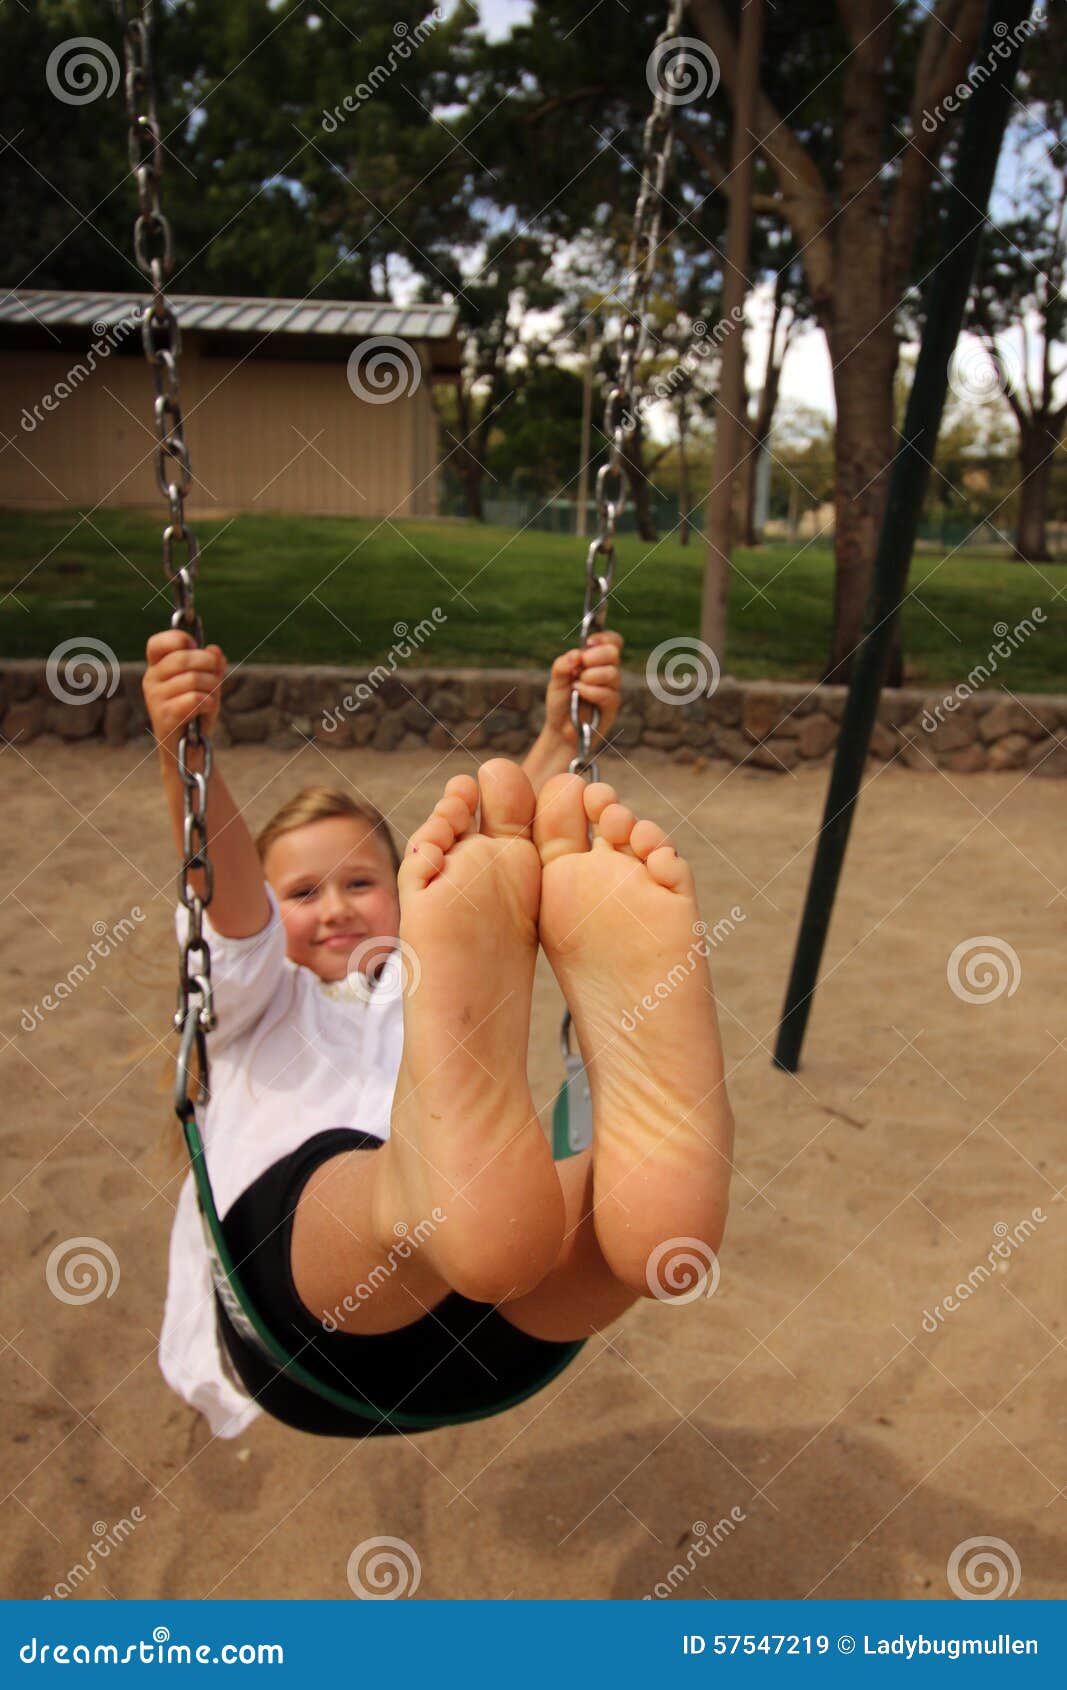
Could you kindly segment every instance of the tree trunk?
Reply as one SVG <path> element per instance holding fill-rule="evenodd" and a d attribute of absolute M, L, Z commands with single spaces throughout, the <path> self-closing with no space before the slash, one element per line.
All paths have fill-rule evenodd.
<path fill-rule="evenodd" d="M 893 448 L 893 380 L 897 358 L 897 343 L 891 318 L 863 340 L 852 336 L 853 345 L 841 345 L 845 337 L 836 329 L 831 338 L 831 351 L 836 370 L 837 421 L 836 426 L 835 545 L 834 625 L 830 661 L 824 678 L 837 684 L 848 683 L 852 656 L 861 635 L 873 565 L 885 507 Z M 898 652 L 888 684 L 899 684 L 900 665 Z"/>
<path fill-rule="evenodd" d="M 1020 441 L 1019 460 L 1021 475 L 1017 529 L 1014 550 L 1017 558 L 1030 562 L 1046 562 L 1051 560 L 1046 531 L 1049 484 L 1057 442 L 1044 419 L 1020 421 Z"/>
<path fill-rule="evenodd" d="M 679 499 L 680 543 L 683 547 L 689 545 L 690 533 L 689 513 L 690 509 L 690 494 L 687 449 L 687 409 L 686 398 L 683 394 L 679 407 L 678 419 L 679 433 Z"/>
<path fill-rule="evenodd" d="M 639 418 L 633 433 L 630 437 L 629 449 L 624 451 L 624 466 L 635 514 L 635 523 L 638 536 L 644 541 L 653 542 L 658 538 L 655 520 L 652 512 L 648 479 L 643 468 L 643 433 Z"/>

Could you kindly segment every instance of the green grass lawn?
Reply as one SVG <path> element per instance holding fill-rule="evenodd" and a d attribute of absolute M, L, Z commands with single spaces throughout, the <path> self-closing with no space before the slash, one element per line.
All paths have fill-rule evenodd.
<path fill-rule="evenodd" d="M 203 520 L 197 524 L 202 551 L 198 601 L 210 640 L 220 643 L 230 660 L 371 665 L 388 654 L 398 622 L 412 627 L 438 608 L 438 624 L 411 661 L 442 666 L 542 666 L 573 640 L 582 605 L 585 545 L 578 539 L 453 521 L 388 523 L 324 518 L 246 515 L 233 521 Z M 148 635 L 169 623 L 170 598 L 160 576 L 160 519 L 100 509 L 91 515 L 0 513 L 0 582 L 3 588 L 2 651 L 7 656 L 44 657 L 63 639 L 84 634 L 105 641 L 122 660 L 141 658 Z M 1014 691 L 1063 690 L 1066 651 L 1054 594 L 1067 584 L 1065 565 L 1026 566 L 1006 559 L 961 552 L 948 558 L 917 556 L 903 621 L 907 679 L 914 684 L 957 681 L 990 650 L 997 621 L 1013 626 L 1037 605 L 1049 620 L 1011 656 L 1007 676 Z M 726 671 L 744 678 L 818 679 L 828 648 L 833 559 L 827 546 L 776 544 L 737 554 Z M 673 540 L 650 546 L 626 535 L 620 539 L 613 623 L 627 638 L 627 665 L 640 670 L 650 650 L 663 640 L 698 633 L 703 554 L 697 539 L 686 549 Z"/>

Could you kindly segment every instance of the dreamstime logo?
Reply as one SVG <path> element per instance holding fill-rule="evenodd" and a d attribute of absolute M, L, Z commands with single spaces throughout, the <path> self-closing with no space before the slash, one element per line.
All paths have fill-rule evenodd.
<path fill-rule="evenodd" d="M 977 1263 L 963 1279 L 931 1309 L 923 1309 L 922 1329 L 932 1334 L 996 1273 L 1006 1271 L 1005 1263 L 1013 1253 L 1032 1237 L 1048 1218 L 1040 1206 L 1035 1206 L 1030 1215 L 1017 1222 L 1013 1229 L 1003 1220 L 994 1224 L 993 1231 L 996 1242 L 987 1253 L 985 1260 Z"/>
<path fill-rule="evenodd" d="M 57 1299 L 69 1305 L 81 1305 L 95 1301 L 103 1294 L 109 1299 L 119 1287 L 120 1267 L 114 1251 L 104 1241 L 91 1237 L 76 1237 L 65 1240 L 53 1248 L 46 1263 L 45 1276 L 48 1287 Z"/>
<path fill-rule="evenodd" d="M 414 1548 L 404 1540 L 389 1536 L 379 1536 L 364 1541 L 355 1547 L 347 1562 L 347 1580 L 354 1594 L 360 1599 L 390 1600 L 414 1595 L 420 1585 L 422 1573 L 420 1558 Z"/>
<path fill-rule="evenodd" d="M 429 35 L 445 15 L 440 7 L 436 7 L 413 30 L 404 20 L 394 24 L 393 33 L 397 40 L 390 48 L 385 63 L 377 63 L 368 74 L 366 81 L 361 82 L 330 111 L 324 110 L 321 117 L 321 127 L 329 134 L 333 134 L 343 122 L 374 94 L 378 89 Z"/>
<path fill-rule="evenodd" d="M 79 705 L 93 702 L 105 695 L 110 698 L 118 688 L 120 675 L 118 659 L 113 649 L 104 642 L 92 637 L 78 636 L 59 643 L 48 656 L 46 667 L 46 683 L 53 696 L 62 703 Z"/>
<path fill-rule="evenodd" d="M 651 1013 L 680 985 L 693 974 L 699 959 L 708 957 L 712 949 L 721 943 L 736 930 L 736 926 L 747 918 L 741 906 L 734 905 L 729 916 L 720 918 L 712 927 L 701 918 L 691 925 L 696 942 L 689 946 L 683 958 L 672 966 L 665 976 L 619 1019 L 623 1032 L 631 1033 L 647 1014 Z"/>
<path fill-rule="evenodd" d="M 408 397 L 418 391 L 422 378 L 422 366 L 417 352 L 407 341 L 393 336 L 381 336 L 359 343 L 350 354 L 347 365 L 347 380 L 353 394 L 371 404 L 389 403 L 399 397 Z"/>
<path fill-rule="evenodd" d="M 971 67 L 966 81 L 958 83 L 932 110 L 924 110 L 921 127 L 929 134 L 933 134 L 948 117 L 956 113 L 978 88 L 992 76 L 996 68 L 996 59 L 1007 60 L 1034 32 L 1036 27 L 1047 20 L 1047 12 L 1039 5 L 1030 17 L 1020 21 L 1013 30 L 1003 19 L 993 24 L 993 32 L 997 39 L 984 60 Z"/>
<path fill-rule="evenodd" d="M 651 1591 L 643 1596 L 642 1600 L 667 1599 L 695 1571 L 699 1560 L 705 1559 L 748 1518 L 743 1509 L 736 1504 L 727 1516 L 723 1516 L 709 1528 L 708 1522 L 702 1519 L 695 1521 L 690 1529 L 695 1541 L 687 1548 L 685 1564 L 677 1562 L 662 1580 L 658 1581 Z"/>
<path fill-rule="evenodd" d="M 95 937 L 86 954 L 85 961 L 76 963 L 63 979 L 56 982 L 40 1001 L 22 1012 L 20 1023 L 25 1032 L 32 1033 L 43 1021 L 44 1013 L 50 1013 L 76 990 L 96 969 L 98 960 L 106 959 L 146 917 L 141 906 L 133 906 L 130 915 L 123 917 L 110 928 L 105 920 L 99 919 L 93 923 L 92 930 Z"/>
<path fill-rule="evenodd" d="M 383 957 L 383 938 L 373 936 L 361 941 L 352 951 L 348 966 L 347 985 L 352 995 L 366 1002 L 389 1003 L 414 995 L 421 981 L 421 963 L 413 947 L 398 937 L 388 942 L 391 947 Z"/>
<path fill-rule="evenodd" d="M 75 363 L 33 407 L 24 406 L 20 422 L 24 432 L 32 433 L 45 421 L 45 415 L 58 410 L 60 404 L 74 393 L 96 371 L 98 364 L 106 360 L 132 330 L 141 326 L 143 317 L 137 307 L 129 307 L 124 315 L 120 315 L 114 322 L 100 321 L 92 325 L 93 339 L 84 359 Z"/>
<path fill-rule="evenodd" d="M 724 342 L 739 328 L 743 328 L 746 319 L 743 305 L 734 305 L 726 315 L 710 327 L 703 319 L 697 319 L 692 323 L 690 331 L 691 339 L 683 354 L 669 371 L 650 380 L 632 408 L 622 413 L 618 421 L 627 429 L 635 428 L 637 419 L 653 405 L 670 399 L 680 387 L 691 378 L 702 361 L 721 349 Z"/>
<path fill-rule="evenodd" d="M 122 1543 L 146 1517 L 138 1505 L 131 1507 L 130 1518 L 124 1517 L 111 1527 L 103 1520 L 96 1520 L 92 1527 L 94 1539 L 82 1560 L 78 1561 L 42 1600 L 65 1599 L 73 1595 L 78 1586 L 90 1577 L 97 1567 L 99 1561 L 107 1559 L 112 1549 L 119 1547 Z"/>
<path fill-rule="evenodd" d="M 672 37 L 655 46 L 646 63 L 646 78 L 649 89 L 657 99 L 670 106 L 688 105 L 703 97 L 709 97 L 715 93 L 720 79 L 720 67 L 717 57 L 701 39 L 687 37 Z"/>
<path fill-rule="evenodd" d="M 991 679 L 999 667 L 998 659 L 1005 660 L 1013 654 L 1029 636 L 1036 632 L 1035 624 L 1043 624 L 1047 618 L 1042 607 L 1034 606 L 1028 616 L 1023 617 L 1012 629 L 1004 620 L 995 623 L 992 631 L 997 639 L 985 659 L 974 666 L 966 678 L 932 708 L 925 708 L 920 724 L 925 732 L 934 733 L 944 720 L 944 713 L 953 713 L 983 684 Z"/>
<path fill-rule="evenodd" d="M 399 659 L 407 660 L 422 645 L 423 641 L 448 619 L 447 614 L 440 606 L 434 606 L 429 618 L 423 618 L 412 628 L 401 620 L 394 627 L 395 644 L 391 647 L 386 663 L 378 663 L 356 687 L 354 693 L 346 694 L 337 709 L 323 711 L 322 726 L 326 732 L 333 733 L 341 723 L 344 713 L 356 713 L 363 704 L 371 699 L 379 686 L 396 672 Z"/>
<path fill-rule="evenodd" d="M 366 1279 L 342 1299 L 329 1314 L 324 1313 L 320 1323 L 327 1332 L 336 1332 L 345 1315 L 355 1312 L 359 1303 L 365 1302 L 397 1269 L 399 1263 L 410 1259 L 415 1252 L 446 1218 L 444 1211 L 435 1206 L 431 1211 L 431 1218 L 422 1220 L 411 1230 L 403 1220 L 394 1224 L 393 1231 L 396 1240 L 390 1247 L 383 1262 L 376 1264 Z"/>
<path fill-rule="evenodd" d="M 102 95 L 110 96 L 119 85 L 120 67 L 116 55 L 108 44 L 97 38 L 80 36 L 67 39 L 52 50 L 46 63 L 45 78 L 50 91 L 61 103 L 77 106 L 91 103 Z"/>
<path fill-rule="evenodd" d="M 685 636 L 672 638 L 660 643 L 650 654 L 646 664 L 646 681 L 655 698 L 670 705 L 686 705 L 701 697 L 710 697 L 719 685 L 721 674 L 719 661 L 713 650 L 701 640 Z"/>
<path fill-rule="evenodd" d="M 947 1564 L 947 1581 L 954 1595 L 962 1600 L 994 1600 L 1013 1595 L 1021 1581 L 1021 1566 L 1018 1555 L 1006 1541 L 997 1537 L 977 1537 L 964 1540 L 952 1551 Z"/>
<path fill-rule="evenodd" d="M 985 404 L 1003 397 L 1016 386 L 1019 372 L 1015 355 L 998 346 L 996 359 L 980 342 L 970 341 L 965 344 L 958 345 L 950 362 L 948 378 L 949 387 L 957 400 L 967 407 Z"/>
<path fill-rule="evenodd" d="M 973 1004 L 988 1004 L 1005 995 L 1011 997 L 1017 992 L 1021 977 L 1021 961 L 1016 951 L 1008 942 L 996 936 L 982 935 L 964 940 L 954 948 L 948 960 L 947 977 L 951 991 L 962 1001 Z"/>
<path fill-rule="evenodd" d="M 716 1253 L 702 1240 L 689 1237 L 669 1239 L 656 1247 L 649 1256 L 646 1268 L 646 1283 L 653 1296 L 658 1300 L 682 1304 L 713 1296 L 719 1285 L 720 1267 Z"/>

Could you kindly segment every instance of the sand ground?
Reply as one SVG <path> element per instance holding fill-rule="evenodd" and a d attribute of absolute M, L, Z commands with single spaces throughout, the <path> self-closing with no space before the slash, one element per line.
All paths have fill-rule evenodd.
<path fill-rule="evenodd" d="M 717 1294 L 681 1307 L 642 1302 L 538 1397 L 496 1419 L 420 1437 L 349 1444 L 301 1436 L 263 1417 L 238 1441 L 211 1441 L 206 1424 L 168 1391 L 155 1363 L 170 1216 L 181 1179 L 157 1148 L 173 1129 L 160 1071 L 174 996 L 172 855 L 151 751 L 44 743 L 4 750 L 8 831 L 0 920 L 4 958 L 5 1425 L 4 1588 L 9 1596 L 44 1596 L 135 1506 L 144 1518 L 77 1589 L 85 1597 L 349 1597 L 346 1567 L 354 1547 L 377 1535 L 404 1539 L 420 1558 L 420 1598 L 640 1598 L 658 1585 L 682 1597 L 947 1597 L 950 1555 L 969 1538 L 1001 1538 L 1020 1567 L 1019 1597 L 1051 1597 L 1067 1590 L 1067 1459 L 1064 1333 L 1067 1046 L 1062 987 L 1063 785 L 1015 775 L 956 778 L 881 767 L 864 793 L 801 1073 L 790 1078 L 768 1061 L 827 776 L 668 766 L 650 755 L 610 765 L 633 807 L 666 823 L 696 867 L 707 919 L 744 913 L 712 957 L 739 1131 L 734 1202 Z M 353 779 L 410 831 L 463 759 L 432 754 L 225 751 L 226 775 L 256 821 L 307 780 Z M 113 1295 L 75 1306 L 56 1299 L 45 1281 L 50 1251 L 77 1236 L 106 1241 L 122 1269 Z M 947 981 L 951 953 L 982 934 L 994 939 L 1018 986 L 966 1002 Z M 31 1008 L 136 904 L 147 918 L 68 1000 L 34 1020 Z M 549 1101 L 559 1080 L 556 988 L 547 972 L 538 978 L 532 1067 L 535 1095 Z M 943 1300 L 970 1279 L 953 1311 Z"/>

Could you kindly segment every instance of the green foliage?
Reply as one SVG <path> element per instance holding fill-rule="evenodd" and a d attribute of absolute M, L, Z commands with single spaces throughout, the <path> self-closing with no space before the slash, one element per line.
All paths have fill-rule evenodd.
<path fill-rule="evenodd" d="M 231 523 L 202 519 L 197 524 L 204 555 L 199 601 L 210 640 L 220 643 L 230 659 L 364 667 L 387 658 L 398 619 L 412 626 L 439 606 L 447 617 L 419 651 L 419 662 L 431 665 L 545 665 L 574 639 L 582 601 L 585 543 L 569 536 L 514 531 L 461 522 L 376 523 L 337 519 L 245 516 Z M 15 590 L 22 609 L 9 620 L 8 654 L 44 658 L 60 640 L 82 633 L 106 640 L 122 660 L 142 659 L 148 635 L 167 624 L 171 600 L 162 583 L 153 597 L 144 580 L 158 580 L 159 520 L 98 509 L 90 522 L 65 511 L 42 515 L 8 513 L 0 535 L 0 588 Z M 1052 612 L 1064 565 L 1031 566 L 970 553 L 919 555 L 903 617 L 909 681 L 954 682 L 989 650 L 995 621 L 1016 622 L 1039 603 L 1051 616 L 1047 632 L 1025 644 L 1012 659 L 1011 687 L 1024 691 L 1062 691 L 1063 638 Z M 739 553 L 732 591 L 730 671 L 738 676 L 816 680 L 821 672 L 830 617 L 833 561 L 826 545 L 775 545 Z M 703 548 L 682 549 L 674 536 L 649 546 L 628 535 L 619 541 L 618 595 L 610 619 L 626 638 L 625 663 L 641 673 L 650 651 L 668 636 L 697 635 Z"/>

